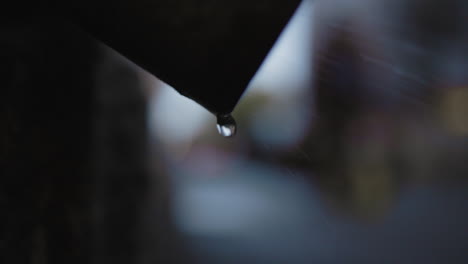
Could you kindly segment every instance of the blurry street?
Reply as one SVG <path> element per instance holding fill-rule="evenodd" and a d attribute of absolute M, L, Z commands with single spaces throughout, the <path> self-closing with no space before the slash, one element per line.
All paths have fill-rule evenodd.
<path fill-rule="evenodd" d="M 171 184 L 173 221 L 187 251 L 185 263 L 226 264 L 288 263 L 295 264 L 324 263 L 336 264 L 347 263 L 468 263 L 468 193 L 466 189 L 466 137 L 453 137 L 428 115 L 419 113 L 425 111 L 425 99 L 413 98 L 395 88 L 414 89 L 413 93 L 427 93 L 418 86 L 423 82 L 410 72 L 402 72 L 389 62 L 371 57 L 373 49 L 363 50 L 355 60 L 353 47 L 346 47 L 349 36 L 337 29 L 336 45 L 331 39 L 330 50 L 318 47 L 324 54 L 310 54 L 321 41 L 313 41 L 312 36 L 321 36 L 322 32 L 312 32 L 311 27 L 316 3 L 305 0 L 251 84 L 234 113 L 240 133 L 233 139 L 225 139 L 216 133 L 214 116 L 161 83 L 151 110 L 150 128 L 164 149 Z M 397 53 L 401 48 L 389 32 L 380 32 L 391 41 L 381 45 Z M 324 3 L 320 8 L 340 14 L 340 8 L 329 8 Z M 367 4 L 361 0 L 363 7 L 357 6 L 352 12 L 362 13 Z M 360 22 L 376 18 L 366 12 Z M 319 61 L 313 68 L 309 62 L 312 55 Z M 368 41 L 378 48 L 382 48 L 371 37 Z M 323 64 L 321 55 L 330 56 Z M 378 5 L 369 5 L 378 12 Z"/>
<path fill-rule="evenodd" d="M 402 190 L 397 201 L 385 216 L 373 221 L 361 221 L 332 210 L 327 206 L 316 187 L 306 182 L 303 175 L 299 173 L 293 175 L 283 169 L 242 161 L 238 161 L 227 168 L 227 172 L 221 176 L 217 173 L 211 174 L 206 172 L 201 174 L 180 171 L 174 184 L 175 198 L 175 213 L 178 226 L 183 235 L 196 263 L 292 263 L 296 264 L 319 263 L 466 263 L 468 256 L 466 252 L 468 245 L 466 224 L 468 217 L 466 210 L 468 195 L 464 187 L 449 186 L 442 188 L 435 186 L 410 187 Z"/>
<path fill-rule="evenodd" d="M 304 0 L 272 48 L 273 42 L 299 1 L 284 0 L 252 1 L 130 0 L 126 1 L 18 2 L 13 9 L 4 7 L 0 31 L 0 264 L 382 264 L 468 264 L 468 0 Z M 224 129 L 224 136 L 217 132 L 217 117 Z"/>

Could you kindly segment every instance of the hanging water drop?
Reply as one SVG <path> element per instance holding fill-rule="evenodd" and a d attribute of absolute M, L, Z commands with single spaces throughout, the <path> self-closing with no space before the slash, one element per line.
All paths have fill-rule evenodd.
<path fill-rule="evenodd" d="M 236 128 L 237 130 L 235 119 L 229 114 L 225 115 L 217 115 L 217 129 L 219 134 L 225 137 L 233 137 L 236 133 Z"/>

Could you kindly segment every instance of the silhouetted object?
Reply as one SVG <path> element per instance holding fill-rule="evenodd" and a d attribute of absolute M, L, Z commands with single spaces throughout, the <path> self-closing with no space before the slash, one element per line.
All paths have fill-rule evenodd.
<path fill-rule="evenodd" d="M 171 85 L 182 94 L 194 100 L 215 114 L 228 114 L 232 112 L 237 102 L 289 19 L 301 0 L 282 0 L 262 1 L 240 0 L 219 1 L 205 0 L 198 1 L 176 0 L 156 0 L 112 1 L 108 0 L 86 1 L 74 1 L 73 5 L 64 7 L 72 14 L 71 19 L 95 37 L 129 58 L 162 80 Z"/>
<path fill-rule="evenodd" d="M 174 236 L 171 231 L 167 181 L 162 170 L 152 176 L 148 164 L 148 140 L 146 123 L 146 102 L 135 69 L 120 57 L 89 37 L 82 29 L 89 31 L 96 38 L 106 43 L 215 113 L 227 113 L 231 111 L 299 1 L 257 1 L 203 1 L 80 1 L 64 3 L 56 1 L 17 1 L 0 10 L 0 208 L 0 263 L 4 264 L 145 263 L 170 263 L 175 260 L 169 257 Z"/>

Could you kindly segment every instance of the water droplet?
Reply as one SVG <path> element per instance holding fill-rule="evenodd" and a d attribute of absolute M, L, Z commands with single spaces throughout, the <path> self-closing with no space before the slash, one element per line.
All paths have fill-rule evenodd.
<path fill-rule="evenodd" d="M 217 127 L 219 134 L 225 137 L 233 137 L 236 133 L 236 128 L 237 130 L 235 119 L 229 114 L 226 115 L 218 115 L 217 118 Z"/>

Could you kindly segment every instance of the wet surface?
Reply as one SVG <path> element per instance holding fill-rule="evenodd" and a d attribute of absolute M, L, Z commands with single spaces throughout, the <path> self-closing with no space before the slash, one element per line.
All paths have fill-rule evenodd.
<path fill-rule="evenodd" d="M 229 114 L 227 115 L 218 115 L 217 118 L 217 124 L 216 126 L 219 134 L 226 138 L 235 136 L 235 135 L 237 131 L 237 127 L 235 119 Z"/>

